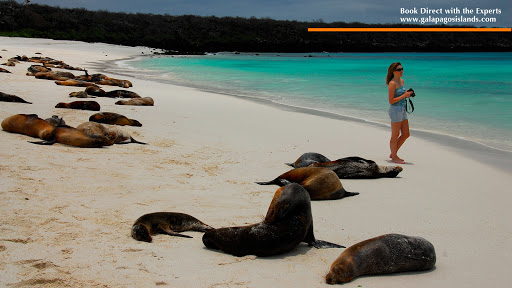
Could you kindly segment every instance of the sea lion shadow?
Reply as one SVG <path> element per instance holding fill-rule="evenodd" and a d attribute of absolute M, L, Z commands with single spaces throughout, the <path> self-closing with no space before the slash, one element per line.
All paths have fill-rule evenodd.
<path fill-rule="evenodd" d="M 410 271 L 393 273 L 385 274 L 366 275 L 362 275 L 357 277 L 350 281 L 343 284 L 345 284 L 350 283 L 358 279 L 368 278 L 385 277 L 399 277 L 413 275 L 418 275 L 430 273 L 435 271 L 437 267 L 435 265 L 432 269 L 420 271 Z"/>
<path fill-rule="evenodd" d="M 264 260 L 282 260 L 291 257 L 293 257 L 307 254 L 311 249 L 316 249 L 315 247 L 309 246 L 305 243 L 300 243 L 294 250 L 286 252 L 281 254 L 269 256 L 258 256 L 250 254 L 242 256 L 240 256 L 230 255 L 236 258 L 241 258 L 249 256 Z M 216 250 L 205 247 L 202 248 L 205 250 L 210 251 L 217 252 L 224 255 L 228 254 L 220 250 Z"/>

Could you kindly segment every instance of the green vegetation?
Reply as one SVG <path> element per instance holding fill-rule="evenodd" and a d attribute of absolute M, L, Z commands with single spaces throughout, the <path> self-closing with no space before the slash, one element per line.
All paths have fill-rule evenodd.
<path fill-rule="evenodd" d="M 27 6 L 11 1 L 0 1 L 0 35 L 14 37 L 32 37 L 91 42 L 100 42 L 133 46 L 145 46 L 183 53 L 194 53 L 228 51 L 253 52 L 319 52 L 323 51 L 338 52 L 437 51 L 512 51 L 512 33 L 503 32 L 495 33 L 462 32 L 440 33 L 430 32 L 402 33 L 380 32 L 354 33 L 344 33 L 308 32 L 307 28 L 320 27 L 324 28 L 359 27 L 441 27 L 443 26 L 395 25 L 370 25 L 359 23 L 324 23 L 320 20 L 315 22 L 281 21 L 270 19 L 231 17 L 204 17 L 189 15 L 178 16 L 146 14 L 120 13 L 101 11 L 90 11 L 83 9 L 67 9 L 42 5 L 31 4 Z"/>

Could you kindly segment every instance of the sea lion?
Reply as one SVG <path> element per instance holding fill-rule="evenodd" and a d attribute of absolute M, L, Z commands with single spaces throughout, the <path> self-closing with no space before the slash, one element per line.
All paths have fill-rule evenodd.
<path fill-rule="evenodd" d="M 52 117 L 50 118 L 45 119 L 45 121 L 46 121 L 52 125 L 53 127 L 62 126 L 66 125 L 64 120 L 63 118 L 56 115 L 52 115 Z"/>
<path fill-rule="evenodd" d="M 100 109 L 100 105 L 98 102 L 94 101 L 75 101 L 73 102 L 67 103 L 61 102 L 56 105 L 55 108 L 62 108 L 75 109 L 84 110 L 99 111 Z"/>
<path fill-rule="evenodd" d="M 102 85 L 117 86 L 125 88 L 128 88 L 133 86 L 131 82 L 127 80 L 123 80 L 111 78 L 107 79 L 94 82 Z"/>
<path fill-rule="evenodd" d="M 17 96 L 0 92 L 0 101 L 7 102 L 14 102 L 31 104 L 33 103 L 29 102 L 28 102 L 21 98 Z"/>
<path fill-rule="evenodd" d="M 89 96 L 85 91 L 80 91 L 78 92 L 72 92 L 68 95 L 71 97 L 82 98 L 94 98 L 93 96 Z M 92 87 L 91 85 L 90 87 Z"/>
<path fill-rule="evenodd" d="M 153 106 L 154 104 L 154 100 L 150 97 L 146 97 L 142 98 L 137 98 L 126 100 L 120 100 L 114 103 L 117 105 L 127 105 L 146 106 Z"/>
<path fill-rule="evenodd" d="M 5 73 L 11 73 L 11 74 L 13 73 L 8 70 L 0 67 L 0 72 Z"/>
<path fill-rule="evenodd" d="M 51 139 L 54 128 L 51 124 L 44 120 L 40 118 L 35 114 L 18 114 L 9 117 L 3 120 L 1 124 L 3 130 L 13 133 L 18 133 L 45 140 Z"/>
<path fill-rule="evenodd" d="M 35 78 L 40 79 L 55 80 L 64 81 L 72 79 L 76 78 L 75 77 L 72 73 L 68 72 L 64 72 L 56 71 L 58 72 L 51 71 L 47 71 L 49 72 L 38 72 L 34 73 Z"/>
<path fill-rule="evenodd" d="M 383 177 L 391 178 L 395 177 L 404 169 L 399 166 L 382 166 L 375 163 L 374 161 L 355 156 L 343 158 L 333 161 L 330 160 L 321 154 L 309 152 L 302 155 L 293 163 L 285 163 L 288 165 L 296 168 L 299 167 L 324 167 L 334 171 L 340 179 L 368 179 L 385 178 Z"/>
<path fill-rule="evenodd" d="M 86 135 L 90 137 L 103 139 L 105 145 L 135 143 L 144 145 L 147 144 L 136 140 L 130 135 L 124 131 L 115 126 L 105 125 L 95 122 L 86 122 L 79 125 L 77 129 L 81 131 Z"/>
<path fill-rule="evenodd" d="M 257 184 L 264 185 L 270 185 L 274 184 L 282 187 L 290 183 L 297 183 L 304 187 L 308 192 L 312 200 L 329 200 L 340 199 L 346 197 L 358 195 L 358 192 L 349 192 L 344 189 L 337 175 L 329 169 L 320 167 L 301 167 L 289 171 L 268 182 L 256 182 Z"/>
<path fill-rule="evenodd" d="M 124 126 L 126 125 L 133 126 L 141 127 L 142 125 L 139 121 L 132 119 L 128 119 L 126 116 L 119 114 L 111 112 L 99 112 L 101 113 L 97 113 L 90 116 L 89 121 L 107 124 L 117 125 Z"/>
<path fill-rule="evenodd" d="M 313 152 L 303 153 L 294 163 L 285 163 L 285 164 L 294 168 L 297 168 L 306 167 L 312 164 L 317 163 L 328 162 L 331 160 L 321 154 Z"/>
<path fill-rule="evenodd" d="M 27 69 L 28 73 L 25 75 L 30 76 L 35 76 L 36 73 L 43 72 L 48 72 L 52 71 L 51 69 L 40 65 L 32 65 L 28 68 Z"/>
<path fill-rule="evenodd" d="M 89 82 L 73 79 L 70 79 L 66 80 L 59 80 L 54 82 L 58 85 L 67 86 L 85 87 L 92 86 L 96 86 L 96 84 L 91 82 Z"/>
<path fill-rule="evenodd" d="M 428 241 L 420 237 L 414 237 L 397 234 L 387 234 L 360 242 L 344 250 L 338 258 L 332 264 L 329 272 L 325 277 L 327 284 L 334 284 L 348 282 L 356 277 L 364 275 L 375 275 L 411 271 L 420 271 L 429 270 L 433 268 L 436 262 L 436 256 L 434 246 Z"/>
<path fill-rule="evenodd" d="M 117 98 L 141 98 L 140 95 L 134 92 L 126 90 L 115 90 L 107 92 L 106 93 L 106 97 Z"/>
<path fill-rule="evenodd" d="M 204 232 L 214 228 L 187 214 L 171 212 L 157 212 L 155 213 L 145 214 L 136 220 L 131 229 L 131 235 L 135 240 L 148 242 L 152 242 L 152 238 L 151 235 L 160 234 L 166 234 L 171 236 L 175 236 L 189 238 L 193 237 L 177 233 L 177 232 L 190 231 L 190 230 L 195 231 Z"/>
<path fill-rule="evenodd" d="M 104 90 L 97 86 L 90 86 L 85 89 L 85 93 L 89 94 L 87 95 L 100 96 L 106 96 L 106 92 Z"/>
<path fill-rule="evenodd" d="M 203 243 L 207 248 L 220 250 L 226 253 L 239 257 L 247 255 L 266 256 L 270 256 L 285 253 L 295 248 L 299 243 L 304 242 L 316 248 L 343 248 L 345 247 L 332 243 L 315 239 L 313 227 L 313 219 L 311 211 L 311 201 L 308 192 L 298 184 L 292 183 L 277 190 L 270 205 L 264 221 L 254 224 L 245 226 L 221 228 L 206 231 L 202 239 Z"/>
<path fill-rule="evenodd" d="M 106 146 L 102 140 L 97 138 L 93 138 L 86 135 L 82 132 L 75 128 L 66 125 L 62 125 L 54 128 L 50 139 L 46 141 L 41 141 L 37 142 L 29 141 L 30 143 L 44 145 L 54 145 L 52 144 L 57 143 L 83 148 L 99 148 L 103 146 Z"/>

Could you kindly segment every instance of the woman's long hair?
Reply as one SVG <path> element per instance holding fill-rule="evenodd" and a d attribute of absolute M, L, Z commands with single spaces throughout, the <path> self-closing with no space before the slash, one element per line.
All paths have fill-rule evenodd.
<path fill-rule="evenodd" d="M 386 78 L 386 84 L 387 86 L 392 79 L 394 75 L 393 74 L 394 71 L 396 71 L 397 66 L 401 66 L 402 64 L 400 62 L 397 62 L 393 63 L 389 66 Z"/>

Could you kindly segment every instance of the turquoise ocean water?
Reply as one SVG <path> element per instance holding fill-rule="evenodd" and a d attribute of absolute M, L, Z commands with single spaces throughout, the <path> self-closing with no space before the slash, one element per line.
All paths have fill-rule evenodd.
<path fill-rule="evenodd" d="M 387 88 L 385 78 L 388 66 L 393 62 L 400 61 L 404 68 L 405 87 L 414 89 L 417 96 L 413 99 L 415 110 L 409 117 L 411 129 L 447 135 L 472 141 L 500 150 L 512 151 L 512 53 L 326 53 L 304 54 L 246 54 L 220 53 L 215 55 L 174 57 L 168 56 L 144 57 L 118 62 L 121 68 L 130 70 L 130 74 L 184 86 L 196 87 L 204 90 L 271 101 L 275 103 L 332 113 L 365 121 L 389 125 Z"/>

